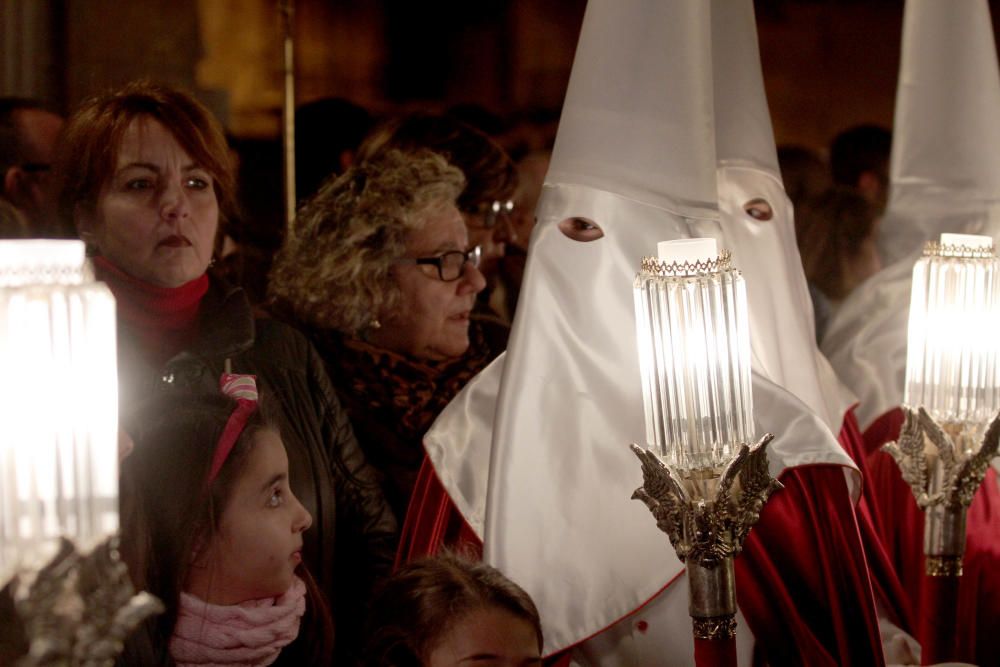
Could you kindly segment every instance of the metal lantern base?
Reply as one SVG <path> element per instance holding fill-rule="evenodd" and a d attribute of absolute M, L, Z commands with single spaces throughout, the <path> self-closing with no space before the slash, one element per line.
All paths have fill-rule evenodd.
<path fill-rule="evenodd" d="M 29 652 L 16 663 L 20 667 L 65 666 L 96 667 L 111 667 L 122 650 L 125 640 L 132 631 L 149 616 L 162 612 L 164 608 L 158 599 L 147 593 L 134 594 L 134 588 L 117 550 L 118 538 L 113 536 L 86 554 L 81 554 L 70 541 L 63 539 L 58 554 L 40 571 L 16 575 L 10 586 Z"/>
<path fill-rule="evenodd" d="M 765 447 L 774 437 L 766 433 L 754 446 L 743 444 L 736 456 L 720 471 L 707 471 L 703 474 L 682 474 L 665 465 L 654 452 L 634 444 L 630 446 L 641 462 L 644 482 L 631 496 L 647 505 L 657 522 L 657 526 L 667 534 L 680 560 L 686 564 L 690 589 L 689 606 L 695 639 L 695 662 L 700 667 L 735 666 L 736 597 L 733 558 L 741 551 L 746 535 L 759 518 L 761 509 L 771 493 L 783 486 L 769 474 Z"/>
<path fill-rule="evenodd" d="M 1000 414 L 992 420 L 976 452 L 968 454 L 963 442 L 967 437 L 960 425 L 938 425 L 924 408 L 914 409 L 904 407 L 904 420 L 898 440 L 882 448 L 895 459 L 903 478 L 910 486 L 919 507 L 925 512 L 924 543 L 925 586 L 921 604 L 924 610 L 919 631 L 923 664 L 930 665 L 954 659 L 958 592 L 966 541 L 966 512 L 981 484 L 990 461 L 997 453 L 1000 442 Z"/>

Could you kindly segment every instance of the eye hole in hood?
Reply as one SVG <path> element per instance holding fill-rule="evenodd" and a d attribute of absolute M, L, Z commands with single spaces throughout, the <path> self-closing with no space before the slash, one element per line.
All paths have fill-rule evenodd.
<path fill-rule="evenodd" d="M 589 242 L 597 240 L 604 236 L 603 231 L 597 223 L 586 218 L 580 217 L 572 217 L 562 220 L 558 225 L 560 231 L 567 237 L 572 240 L 580 242 Z"/>
<path fill-rule="evenodd" d="M 759 221 L 770 221 L 773 217 L 773 210 L 768 201 L 762 198 L 755 198 L 745 203 L 743 206 L 744 211 L 751 217 Z"/>

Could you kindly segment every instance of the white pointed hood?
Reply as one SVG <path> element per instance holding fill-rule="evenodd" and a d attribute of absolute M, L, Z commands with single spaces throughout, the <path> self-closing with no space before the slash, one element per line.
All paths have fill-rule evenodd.
<path fill-rule="evenodd" d="M 502 376 L 495 417 L 485 519 L 484 557 L 530 592 L 541 612 L 547 653 L 572 645 L 618 620 L 658 593 L 683 568 L 644 505 L 629 498 L 642 479 L 639 465 L 627 444 L 646 441 L 631 283 L 643 256 L 653 255 L 658 241 L 687 237 L 692 219 L 717 221 L 711 78 L 710 12 L 704 0 L 618 2 L 614 0 L 591 0 L 586 12 L 548 175 L 536 214 L 537 219 Z M 603 231 L 603 238 L 587 242 L 570 239 L 559 227 L 573 217 L 595 222 Z M 629 554 L 612 568 L 611 554 Z"/>
<path fill-rule="evenodd" d="M 628 12 L 607 2 L 591 2 L 587 7 L 546 182 L 587 186 L 647 205 L 682 213 L 714 216 L 717 208 L 714 169 L 710 42 L 705 38 L 710 15 L 703 3 L 686 0 L 668 3 L 644 2 L 631 3 Z"/>
<path fill-rule="evenodd" d="M 636 341 L 632 283 L 642 257 L 655 254 L 656 242 L 720 230 L 713 109 L 711 4 L 702 0 L 589 0 L 551 163 L 539 205 L 523 284 L 507 353 L 474 379 L 444 411 L 424 441 L 438 475 L 463 515 L 484 538 L 484 557 L 529 591 L 541 611 L 547 654 L 575 644 L 613 624 L 654 597 L 683 573 L 683 567 L 645 506 L 629 497 L 642 482 L 641 467 L 626 445 L 646 439 Z M 770 450 L 771 472 L 810 461 L 851 465 L 814 412 L 760 373 L 753 374 L 758 430 L 779 434 Z M 670 653 L 680 665 L 692 653 L 684 599 L 680 599 L 684 646 Z M 593 223 L 601 228 L 604 237 L 584 243 L 563 233 Z M 490 460 L 485 508 L 482 499 L 484 452 Z M 746 646 L 747 624 L 742 623 L 741 646 Z M 488 401 L 498 395 L 495 412 Z"/>
<path fill-rule="evenodd" d="M 905 7 L 901 63 L 897 93 L 890 173 L 891 185 L 888 212 L 880 230 L 880 249 L 885 265 L 918 252 L 926 240 L 935 239 L 943 232 L 998 234 L 1000 227 L 1000 76 L 990 14 L 986 0 L 943 1 L 939 0 L 909 0 Z"/>
<path fill-rule="evenodd" d="M 902 403 L 905 371 L 907 326 L 912 267 L 926 241 L 937 239 L 941 232 L 986 234 L 1000 240 L 1000 78 L 987 0 L 908 0 L 905 6 L 901 63 L 898 83 L 891 165 L 891 186 L 888 210 L 880 225 L 879 241 L 884 269 L 857 288 L 832 316 L 821 346 L 843 381 L 859 398 L 858 418 L 863 429 Z"/>

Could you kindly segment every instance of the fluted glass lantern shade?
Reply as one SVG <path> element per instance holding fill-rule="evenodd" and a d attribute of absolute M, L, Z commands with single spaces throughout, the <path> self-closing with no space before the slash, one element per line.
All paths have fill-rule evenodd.
<path fill-rule="evenodd" d="M 666 463 L 679 471 L 718 470 L 732 458 L 741 444 L 750 442 L 754 434 L 750 366 L 751 355 L 745 283 L 740 272 L 731 268 L 728 253 L 719 256 L 715 239 L 686 239 L 658 243 L 658 258 L 645 258 L 634 282 L 637 333 L 648 442 Z"/>
<path fill-rule="evenodd" d="M 940 243 L 929 243 L 914 267 L 908 330 L 908 346 L 904 403 L 911 408 L 924 407 L 939 424 L 956 426 L 974 442 L 1000 407 L 1000 265 L 990 237 L 942 233 Z"/>
<path fill-rule="evenodd" d="M 71 540 L 84 553 L 118 529 L 117 389 L 114 298 L 104 284 L 94 282 L 80 241 L 4 241 L 0 243 L 0 587 L 20 570 L 33 571 L 53 557 L 63 536 Z"/>

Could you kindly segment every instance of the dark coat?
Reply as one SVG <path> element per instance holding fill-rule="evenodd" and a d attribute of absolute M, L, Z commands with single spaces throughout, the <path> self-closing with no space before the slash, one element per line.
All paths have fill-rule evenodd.
<path fill-rule="evenodd" d="M 397 539 L 397 524 L 375 478 L 373 469 L 368 465 L 315 350 L 301 334 L 276 320 L 256 319 L 242 290 L 213 281 L 199 309 L 199 334 L 196 342 L 157 369 L 146 363 L 125 325 L 119 325 L 119 380 L 122 423 L 127 424 L 129 413 L 154 391 L 162 390 L 164 383 L 181 390 L 216 391 L 228 359 L 231 372 L 256 375 L 264 402 L 268 402 L 287 450 L 292 491 L 314 518 L 312 527 L 304 535 L 303 559 L 332 608 L 336 634 L 335 653 L 340 663 L 349 665 L 358 648 L 367 601 L 374 583 L 391 571 Z"/>
<path fill-rule="evenodd" d="M 336 332 L 303 327 L 324 361 L 337 393 L 352 423 L 359 442 L 372 466 L 380 472 L 383 492 L 401 521 L 405 518 L 417 475 L 424 458 L 423 437 L 437 416 L 459 391 L 505 347 L 508 328 L 497 323 L 474 320 L 469 331 L 471 348 L 459 358 L 442 362 L 420 361 L 343 336 Z"/>

